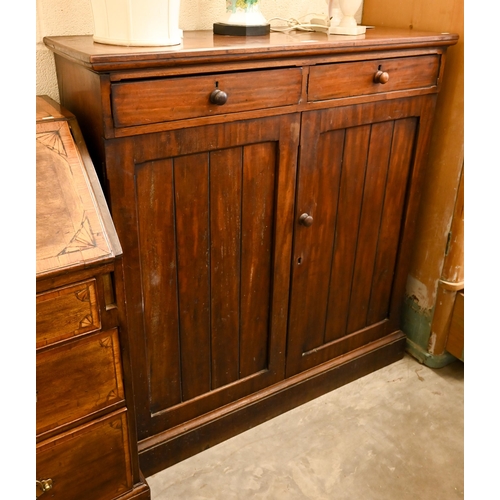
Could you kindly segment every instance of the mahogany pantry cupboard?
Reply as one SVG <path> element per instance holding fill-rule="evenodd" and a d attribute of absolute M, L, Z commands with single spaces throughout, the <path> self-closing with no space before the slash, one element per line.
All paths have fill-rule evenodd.
<path fill-rule="evenodd" d="M 129 374 L 130 368 L 126 330 L 120 319 L 123 313 L 122 251 L 101 189 L 75 117 L 47 96 L 36 96 L 36 498 L 67 500 L 149 500 L 150 490 L 139 470 L 137 443 Z"/>
<path fill-rule="evenodd" d="M 457 35 L 374 28 L 357 37 L 331 36 L 318 33 L 274 33 L 261 37 L 227 37 L 207 31 L 185 32 L 181 46 L 162 48 L 117 47 L 94 44 L 91 36 L 47 37 L 44 43 L 54 52 L 61 103 L 77 115 L 95 164 L 99 166 L 116 228 L 122 244 L 141 467 L 146 476 L 322 394 L 403 357 L 406 339 L 399 327 L 399 312 L 411 254 L 412 236 L 436 99 L 443 75 L 446 49 L 457 42 Z"/>

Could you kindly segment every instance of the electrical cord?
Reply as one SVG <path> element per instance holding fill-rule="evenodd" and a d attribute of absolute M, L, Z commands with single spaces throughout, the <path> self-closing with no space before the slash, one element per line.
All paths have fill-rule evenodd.
<path fill-rule="evenodd" d="M 281 21 L 286 23 L 286 26 L 270 27 L 270 31 L 286 33 L 294 30 L 301 31 L 321 31 L 328 32 L 330 21 L 324 14 L 309 14 L 298 19 L 294 18 L 289 18 L 287 19 L 279 17 L 274 17 L 267 20 L 269 25 L 273 21 Z M 310 16 L 318 16 L 311 19 L 310 22 L 304 22 L 300 21 Z"/>

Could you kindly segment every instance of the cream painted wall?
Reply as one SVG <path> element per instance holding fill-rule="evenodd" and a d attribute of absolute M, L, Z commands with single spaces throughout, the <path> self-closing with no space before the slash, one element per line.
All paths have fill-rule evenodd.
<path fill-rule="evenodd" d="M 43 45 L 43 36 L 93 34 L 93 18 L 90 0 L 37 0 L 36 27 L 36 95 L 48 95 L 58 101 L 58 93 L 54 62 L 52 53 Z M 179 27 L 183 30 L 212 29 L 213 23 L 221 20 L 225 12 L 225 0 L 181 0 Z M 309 14 L 319 14 L 327 12 L 327 0 L 261 0 L 261 12 L 268 19 L 275 17 L 281 17 L 287 19 L 291 17 L 298 19 Z M 360 23 L 362 7 L 360 8 L 357 18 Z"/>

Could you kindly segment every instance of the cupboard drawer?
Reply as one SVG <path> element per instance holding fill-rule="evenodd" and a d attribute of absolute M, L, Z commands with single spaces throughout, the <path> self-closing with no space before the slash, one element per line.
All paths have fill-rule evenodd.
<path fill-rule="evenodd" d="M 297 104 L 300 100 L 302 79 L 302 71 L 299 67 L 289 69 L 269 70 L 161 79 L 113 84 L 111 90 L 112 108 L 115 127 L 123 127 L 156 123 L 166 121 L 210 116 L 273 107 Z M 217 89 L 227 94 L 227 102 L 219 105 L 210 103 L 210 94 Z"/>
<path fill-rule="evenodd" d="M 77 340 L 59 347 L 38 352 L 36 358 L 37 410 L 36 414 L 37 434 L 48 431 L 56 427 L 63 425 L 120 402 L 124 401 L 124 395 L 118 331 L 114 329 Z"/>
<path fill-rule="evenodd" d="M 308 91 L 308 101 L 315 101 L 354 96 L 383 93 L 394 91 L 416 89 L 437 86 L 440 59 L 438 55 L 428 55 L 410 57 L 321 65 L 311 67 L 310 72 Z M 374 80 L 378 71 L 387 73 L 390 79 L 385 83 L 379 83 Z"/>
<path fill-rule="evenodd" d="M 101 325 L 96 289 L 96 283 L 94 279 L 73 285 L 37 295 L 36 300 L 36 344 L 37 348 L 84 333 L 98 330 Z"/>
<path fill-rule="evenodd" d="M 121 410 L 104 418 L 53 439 L 45 441 L 37 445 L 36 458 L 36 481 L 51 480 L 52 488 L 40 497 L 58 500 L 80 500 L 84 498 L 95 500 L 107 500 L 114 498 L 127 491 L 132 487 L 132 480 L 128 436 L 128 427 L 126 410 Z"/>

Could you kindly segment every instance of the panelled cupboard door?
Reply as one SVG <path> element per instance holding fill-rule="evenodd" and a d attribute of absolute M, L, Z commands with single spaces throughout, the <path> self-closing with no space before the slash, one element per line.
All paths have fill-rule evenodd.
<path fill-rule="evenodd" d="M 286 334 L 296 173 L 300 118 L 297 113 L 283 116 L 185 129 L 114 140 L 106 143 L 106 159 L 112 214 L 123 247 L 127 299 L 134 371 L 146 376 L 135 378 L 139 439 L 161 432 L 255 392 L 284 378 Z"/>
<path fill-rule="evenodd" d="M 428 138 L 433 97 L 389 101 L 308 112 L 303 114 L 293 251 L 286 376 L 290 376 L 329 360 L 398 330 L 398 315 L 405 280 L 405 260 L 409 252 L 407 234 L 414 224 L 415 204 L 408 194 L 420 182 L 423 147 Z"/>

